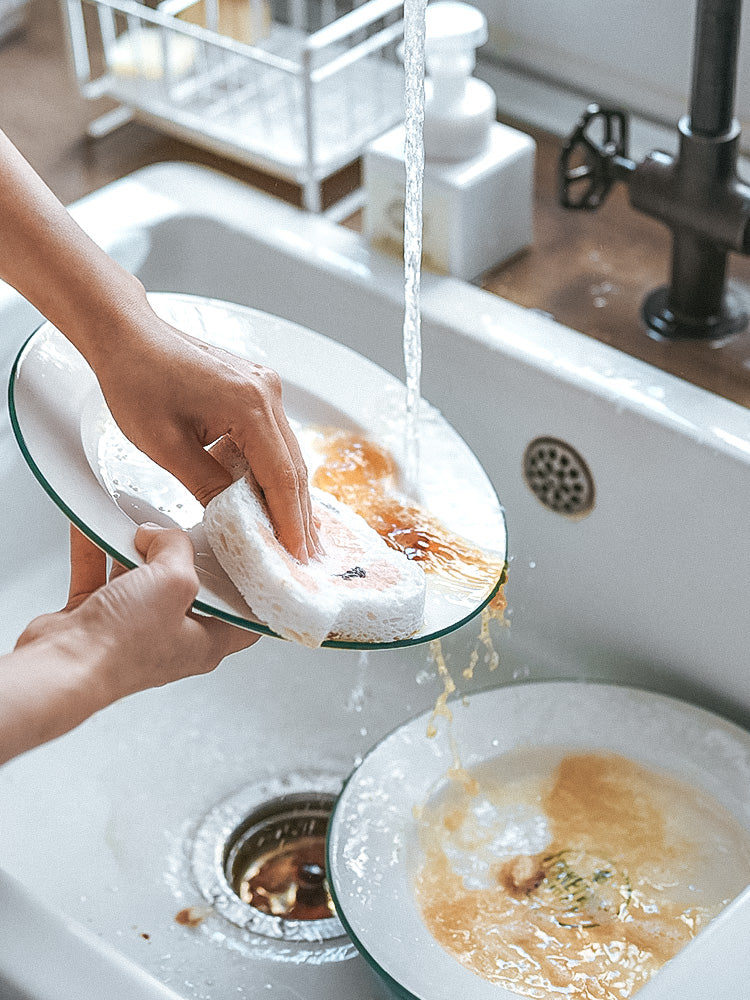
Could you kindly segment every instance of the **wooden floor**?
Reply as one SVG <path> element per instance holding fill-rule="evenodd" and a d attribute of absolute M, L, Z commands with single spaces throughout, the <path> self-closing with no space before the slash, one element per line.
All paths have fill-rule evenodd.
<path fill-rule="evenodd" d="M 638 314 L 643 295 L 667 279 L 671 237 L 663 227 L 630 209 L 625 187 L 616 188 L 603 208 L 595 213 L 571 213 L 557 206 L 556 167 L 560 142 L 552 136 L 533 132 L 538 144 L 534 247 L 486 277 L 485 287 L 515 302 L 546 311 L 565 324 L 744 405 L 750 407 L 750 332 L 722 346 L 700 343 L 674 343 L 653 341 L 643 332 Z M 169 137 L 134 121 L 102 139 L 88 140 L 85 126 L 108 105 L 87 103 L 79 95 L 69 68 L 60 4 L 55 0 L 30 0 L 25 29 L 0 45 L 0 124 L 63 202 L 68 203 L 147 164 L 174 159 L 206 164 L 299 205 L 301 192 L 292 184 L 269 178 Z M 730 270 L 744 293 L 750 288 L 750 261 L 733 257 Z M 333 180 L 331 188 L 349 183 L 351 175 Z M 347 224 L 357 227 L 356 216 Z"/>

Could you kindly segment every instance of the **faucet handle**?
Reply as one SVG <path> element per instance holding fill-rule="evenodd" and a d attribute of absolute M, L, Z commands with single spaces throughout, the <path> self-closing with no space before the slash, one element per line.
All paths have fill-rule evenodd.
<path fill-rule="evenodd" d="M 558 170 L 559 198 L 562 206 L 571 209 L 595 210 L 604 202 L 614 182 L 632 171 L 636 167 L 627 157 L 629 123 L 627 114 L 620 109 L 603 108 L 596 104 L 590 104 L 562 148 Z"/>

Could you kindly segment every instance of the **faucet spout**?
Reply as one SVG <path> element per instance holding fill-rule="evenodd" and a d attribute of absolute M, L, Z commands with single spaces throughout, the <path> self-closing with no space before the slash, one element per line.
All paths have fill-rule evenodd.
<path fill-rule="evenodd" d="M 647 295 L 641 310 L 646 329 L 655 338 L 720 340 L 740 332 L 748 325 L 748 312 L 735 292 L 726 287 L 728 253 L 750 254 L 750 188 L 736 176 L 740 128 L 733 115 L 740 27 L 741 0 L 698 0 L 693 61 L 692 93 L 689 113 L 678 124 L 680 143 L 677 157 L 654 150 L 638 165 L 629 161 L 622 145 L 617 151 L 594 144 L 587 132 L 590 122 L 598 116 L 623 116 L 623 111 L 590 107 L 563 150 L 560 167 L 563 205 L 574 208 L 596 208 L 587 195 L 577 203 L 566 197 L 569 187 L 580 181 L 582 168 L 573 166 L 570 158 L 585 147 L 587 161 L 583 170 L 626 181 L 632 207 L 666 224 L 672 231 L 671 282 Z M 616 160 L 620 170 L 613 171 L 612 159 Z"/>

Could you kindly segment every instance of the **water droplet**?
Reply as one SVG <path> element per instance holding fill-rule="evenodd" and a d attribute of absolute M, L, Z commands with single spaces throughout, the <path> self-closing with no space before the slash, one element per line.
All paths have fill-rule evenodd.
<path fill-rule="evenodd" d="M 351 690 L 346 705 L 346 710 L 361 713 L 363 709 L 366 695 L 365 689 L 362 684 L 359 684 Z"/>

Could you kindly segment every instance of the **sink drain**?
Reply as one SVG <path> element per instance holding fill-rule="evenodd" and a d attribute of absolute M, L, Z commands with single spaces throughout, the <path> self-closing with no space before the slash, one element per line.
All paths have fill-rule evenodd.
<path fill-rule="evenodd" d="M 248 828 L 239 830 L 235 842 L 231 844 L 225 870 L 230 885 L 241 900 L 265 913 L 291 920 L 324 920 L 336 915 L 327 883 L 325 868 L 325 839 L 331 803 L 317 796 L 305 795 L 271 808 L 270 815 L 255 815 L 250 818 Z"/>
<path fill-rule="evenodd" d="M 326 835 L 330 815 L 343 781 L 337 775 L 303 772 L 247 786 L 216 806 L 205 818 L 193 840 L 192 871 L 202 894 L 215 910 L 238 927 L 266 937 L 288 941 L 320 942 L 346 935 L 336 915 L 327 882 L 325 868 Z"/>
<path fill-rule="evenodd" d="M 555 512 L 573 518 L 585 517 L 592 510 L 595 496 L 594 481 L 587 464 L 575 449 L 563 441 L 550 437 L 539 437 L 530 442 L 524 453 L 523 472 L 527 485 L 543 505 Z"/>

